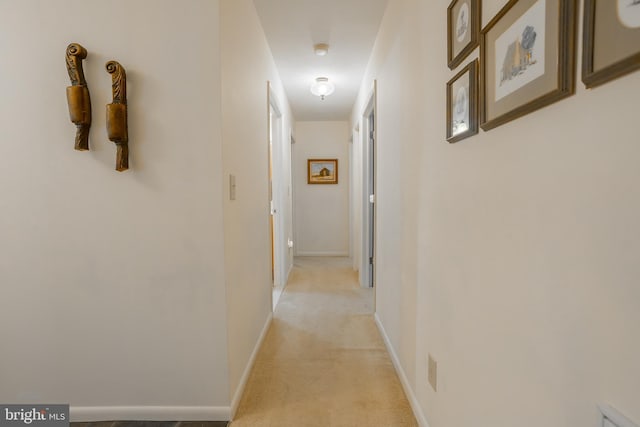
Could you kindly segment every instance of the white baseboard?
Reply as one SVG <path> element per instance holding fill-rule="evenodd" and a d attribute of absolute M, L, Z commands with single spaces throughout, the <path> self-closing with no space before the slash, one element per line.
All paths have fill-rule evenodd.
<path fill-rule="evenodd" d="M 296 253 L 296 256 L 300 256 L 302 257 L 306 256 L 310 257 L 314 256 L 321 257 L 348 257 L 350 253 L 346 252 L 339 252 L 341 251 L 334 252 L 332 251 L 322 252 L 304 251 L 300 251 Z"/>
<path fill-rule="evenodd" d="M 101 406 L 92 407 L 70 406 L 70 418 L 71 422 L 121 421 L 127 420 L 134 421 L 229 421 L 231 413 L 230 407 L 188 406 Z"/>
<path fill-rule="evenodd" d="M 601 425 L 614 425 L 618 427 L 637 427 L 639 426 L 619 412 L 614 408 L 606 404 L 602 404 L 597 406 L 601 413 Z M 610 422 L 609 424 L 605 424 L 605 420 Z"/>
<path fill-rule="evenodd" d="M 267 319 L 248 362 L 232 400 L 231 404 L 229 421 L 235 417 L 241 399 L 252 369 L 254 365 L 256 358 L 271 324 L 274 315 L 270 313 Z"/>
<path fill-rule="evenodd" d="M 412 388 L 400 363 L 399 359 L 379 318 L 377 312 L 374 316 L 376 324 L 382 336 L 393 363 L 411 407 L 418 423 L 420 427 L 430 427 L 423 412 L 419 404 L 416 396 Z"/>

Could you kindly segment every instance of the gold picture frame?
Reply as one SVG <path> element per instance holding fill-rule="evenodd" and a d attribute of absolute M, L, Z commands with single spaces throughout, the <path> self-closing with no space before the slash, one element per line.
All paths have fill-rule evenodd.
<path fill-rule="evenodd" d="M 464 67 L 462 70 L 447 83 L 447 127 L 446 136 L 448 142 L 453 143 L 478 133 L 478 60 L 475 59 Z"/>
<path fill-rule="evenodd" d="M 585 0 L 583 25 L 582 80 L 587 88 L 592 88 L 627 74 L 640 68 L 640 0 Z"/>
<path fill-rule="evenodd" d="M 575 91 L 575 42 L 577 5 L 575 0 L 510 0 L 481 32 L 480 39 L 481 84 L 480 95 L 480 127 L 486 131 L 572 95 Z"/>
<path fill-rule="evenodd" d="M 481 0 L 453 0 L 447 8 L 447 37 L 448 67 L 452 69 L 456 68 L 478 45 L 481 21 Z"/>
<path fill-rule="evenodd" d="M 307 164 L 307 184 L 338 184 L 338 159 L 308 159 Z"/>

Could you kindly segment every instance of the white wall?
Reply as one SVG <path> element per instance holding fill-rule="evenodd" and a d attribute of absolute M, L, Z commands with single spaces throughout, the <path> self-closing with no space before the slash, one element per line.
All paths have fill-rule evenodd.
<path fill-rule="evenodd" d="M 640 229 L 637 223 L 640 207 L 637 131 L 632 125 L 637 103 L 628 94 L 640 91 L 640 76 L 638 72 L 589 91 L 578 81 L 575 95 L 515 121 L 454 144 L 445 143 L 445 83 L 457 72 L 446 67 L 446 10 L 450 0 L 430 2 L 407 0 L 390 2 L 353 117 L 357 121 L 373 79 L 378 83 L 378 243 L 377 313 L 407 378 L 412 396 L 432 427 L 501 426 L 597 426 L 597 403 L 609 403 L 640 423 L 640 342 L 635 325 L 639 325 Z M 434 392 L 427 383 L 427 352 L 438 361 L 438 393 Z M 483 21 L 485 25 L 507 0 L 484 0 Z"/>
<path fill-rule="evenodd" d="M 185 419 L 197 412 L 211 418 L 224 418 L 229 404 L 224 273 L 220 107 L 219 16 L 218 1 L 202 0 L 149 0 L 73 1 L 24 0 L 0 2 L 0 56 L 4 62 L 0 87 L 0 158 L 0 280 L 3 295 L 0 299 L 0 402 L 69 402 L 81 417 L 123 416 L 113 408 L 118 406 L 133 418 L 152 407 L 182 407 Z M 68 116 L 65 88 L 70 85 L 63 56 L 70 41 L 82 44 L 90 53 L 84 65 L 92 99 L 93 115 L 89 153 L 73 150 L 75 129 Z M 117 59 L 127 70 L 129 103 L 130 171 L 115 172 L 115 145 L 106 139 L 104 106 L 111 101 L 111 77 L 103 68 L 107 60 Z"/>
<path fill-rule="evenodd" d="M 293 148 L 294 194 L 294 203 L 296 250 L 296 255 L 325 256 L 349 256 L 349 144 L 350 130 L 348 122 L 296 122 L 296 143 Z M 314 185 L 307 184 L 307 162 L 309 158 L 324 159 L 338 158 L 338 184 Z"/>
<path fill-rule="evenodd" d="M 222 45 L 222 83 L 224 176 L 226 188 L 224 206 L 225 228 L 225 252 L 229 337 L 229 370 L 231 390 L 235 405 L 247 373 L 248 364 L 261 332 L 271 315 L 272 282 L 271 277 L 268 175 L 268 97 L 267 82 L 271 82 L 271 88 L 283 116 L 283 131 L 286 141 L 278 155 L 285 164 L 290 164 L 290 145 L 288 141 L 292 125 L 291 112 L 252 0 L 221 0 Z M 276 169 L 274 179 L 283 187 L 281 192 L 286 192 L 291 182 L 287 167 Z M 287 218 L 282 228 L 287 237 L 291 237 L 291 207 L 284 203 L 279 212 Z M 231 174 L 236 176 L 236 200 L 229 200 L 228 181 Z M 283 271 L 288 271 L 292 263 L 291 253 L 283 261 Z"/>

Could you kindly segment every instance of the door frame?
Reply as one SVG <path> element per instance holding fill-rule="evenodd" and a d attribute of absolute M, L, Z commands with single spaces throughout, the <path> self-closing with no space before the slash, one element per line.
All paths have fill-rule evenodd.
<path fill-rule="evenodd" d="M 361 244 L 359 277 L 361 287 L 371 288 L 375 286 L 376 222 L 376 208 L 375 191 L 376 177 L 377 127 L 377 81 L 373 80 L 373 87 L 361 116 L 360 134 L 362 143 L 362 193 Z M 369 119 L 373 114 L 373 122 L 371 127 Z M 373 194 L 373 203 L 369 200 Z"/>
<path fill-rule="evenodd" d="M 283 177 L 276 172 L 282 170 L 282 165 L 285 160 L 282 153 L 282 147 L 284 134 L 283 115 L 276 97 L 269 82 L 267 82 L 267 135 L 269 163 L 269 215 L 271 242 L 272 276 L 272 309 L 274 309 L 284 288 L 287 273 L 285 272 L 287 243 L 284 239 L 284 232 L 283 215 L 286 209 L 282 201 L 283 183 Z"/>

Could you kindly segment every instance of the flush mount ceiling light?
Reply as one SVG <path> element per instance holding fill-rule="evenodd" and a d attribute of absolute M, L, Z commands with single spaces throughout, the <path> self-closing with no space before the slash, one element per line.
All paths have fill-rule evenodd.
<path fill-rule="evenodd" d="M 310 89 L 312 94 L 321 98 L 323 101 L 327 95 L 328 96 L 334 92 L 335 86 L 325 77 L 318 77 L 312 85 Z"/>
<path fill-rule="evenodd" d="M 318 56 L 324 56 L 328 54 L 329 46 L 329 45 L 324 43 L 320 43 L 315 45 L 314 46 L 314 53 Z"/>

